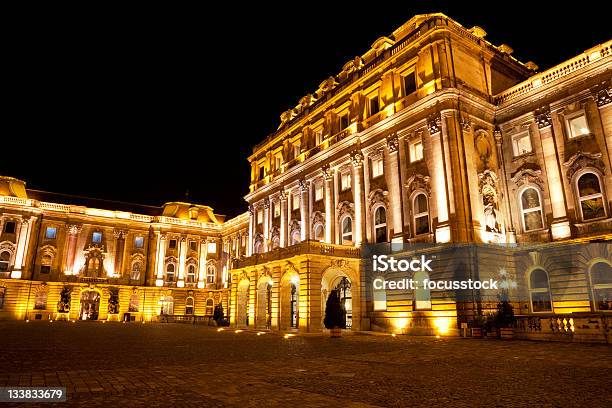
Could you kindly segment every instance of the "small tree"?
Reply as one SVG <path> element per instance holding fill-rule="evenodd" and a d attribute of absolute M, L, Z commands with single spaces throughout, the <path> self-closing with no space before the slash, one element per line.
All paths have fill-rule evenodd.
<path fill-rule="evenodd" d="M 332 290 L 327 300 L 324 320 L 324 324 L 327 329 L 332 329 L 337 328 L 346 329 L 346 324 L 345 311 L 341 303 L 339 294 L 337 290 Z"/>
<path fill-rule="evenodd" d="M 64 286 L 60 294 L 60 299 L 58 303 L 58 312 L 63 313 L 67 313 L 70 311 L 71 295 L 71 288 L 68 286 Z"/>

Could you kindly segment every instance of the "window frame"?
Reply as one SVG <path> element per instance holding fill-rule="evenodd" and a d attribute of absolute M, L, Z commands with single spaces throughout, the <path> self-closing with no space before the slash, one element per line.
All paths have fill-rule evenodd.
<path fill-rule="evenodd" d="M 409 153 L 409 162 L 411 163 L 415 163 L 424 160 L 424 150 L 423 139 L 419 137 L 409 141 L 408 151 Z M 416 158 L 416 145 L 420 145 L 420 158 Z"/>
<path fill-rule="evenodd" d="M 536 231 L 541 231 L 546 229 L 543 206 L 542 194 L 538 187 L 528 184 L 519 190 L 518 195 L 519 207 L 521 215 L 521 223 L 524 233 L 530 233 Z M 525 192 L 530 189 L 533 189 L 537 192 L 539 201 L 539 207 L 537 207 L 526 209 L 523 208 L 523 202 L 522 197 Z M 527 230 L 525 222 L 525 214 L 528 213 L 535 212 L 537 211 L 541 212 L 540 213 L 541 222 L 542 228 Z"/>
<path fill-rule="evenodd" d="M 382 155 L 378 156 L 374 156 L 370 158 L 370 164 L 372 179 L 378 178 L 379 177 L 384 176 L 384 160 L 382 156 Z M 378 172 L 374 171 L 377 170 Z"/>
<path fill-rule="evenodd" d="M 56 240 L 57 238 L 57 227 L 53 226 L 47 226 L 45 229 L 45 239 L 50 240 Z M 48 236 L 50 231 L 54 231 L 53 232 L 52 236 Z"/>
<path fill-rule="evenodd" d="M 541 266 L 533 266 L 527 274 L 527 286 L 529 294 L 529 302 L 530 312 L 534 314 L 547 314 L 554 313 L 554 304 L 552 294 L 550 287 L 550 276 L 548 272 Z M 550 310 L 542 311 L 534 311 L 533 304 L 533 293 L 547 293 L 549 298 L 550 304 Z M 534 271 L 539 270 L 544 272 L 546 276 L 547 280 L 547 288 L 532 288 L 531 281 L 531 277 Z"/>
<path fill-rule="evenodd" d="M 340 172 L 340 191 L 343 192 L 351 189 L 352 187 L 352 175 L 350 170 L 345 170 Z M 345 176 L 349 183 L 345 186 L 344 184 Z"/>
<path fill-rule="evenodd" d="M 140 249 L 144 248 L 144 236 L 140 235 L 136 235 L 134 238 L 134 247 L 138 249 Z M 140 245 L 139 243 L 140 241 Z"/>
<path fill-rule="evenodd" d="M 343 245 L 353 245 L 355 241 L 354 240 L 354 231 L 353 218 L 350 214 L 342 217 L 340 221 L 340 244 Z M 344 224 L 347 220 L 351 220 L 349 222 L 350 228 L 351 226 L 351 231 L 346 233 L 344 231 Z M 345 236 L 346 236 L 350 235 L 351 240 L 347 240 L 347 243 L 345 243 Z"/>
<path fill-rule="evenodd" d="M 571 140 L 590 135 L 591 133 L 591 129 L 585 109 L 581 109 L 571 113 L 564 116 L 564 120 L 568 137 Z M 573 134 L 570 122 L 575 119 L 582 116 L 583 116 L 585 121 L 586 125 L 587 132 L 577 135 Z"/>
<path fill-rule="evenodd" d="M 103 235 L 102 232 L 98 231 L 93 231 L 91 237 L 91 242 L 94 244 L 101 244 L 103 239 Z M 95 238 L 99 236 L 99 240 Z"/>
<path fill-rule="evenodd" d="M 404 97 L 410 96 L 418 91 L 418 87 L 416 73 L 415 65 L 411 65 L 410 67 L 405 70 L 401 75 L 400 73 L 401 79 L 401 84 Z M 406 80 L 410 75 L 414 80 L 414 90 L 408 94 L 406 84 Z"/>
<path fill-rule="evenodd" d="M 426 234 L 430 234 L 432 231 L 430 211 L 430 207 L 429 198 L 426 192 L 422 190 L 416 190 L 412 195 L 411 201 L 412 209 L 413 233 L 414 231 L 415 236 L 421 236 Z M 427 210 L 426 212 L 416 213 L 416 207 L 415 203 L 419 195 L 424 195 L 426 200 Z M 417 218 L 422 218 L 427 216 L 428 231 L 419 233 L 417 233 L 417 221 L 416 223 Z"/>
<path fill-rule="evenodd" d="M 373 238 L 374 243 L 376 244 L 380 243 L 389 242 L 389 238 L 387 218 L 387 209 L 382 203 L 373 207 L 372 212 Z M 385 214 L 385 222 L 380 224 L 376 224 L 376 216 L 377 212 L 382 209 Z M 386 229 L 385 230 L 385 240 L 381 242 L 377 242 L 377 230 L 382 228 Z"/>
<path fill-rule="evenodd" d="M 511 139 L 512 141 L 513 157 L 519 157 L 533 153 L 533 144 L 531 139 L 531 135 L 529 130 L 525 130 L 514 135 L 512 135 Z M 518 151 L 518 141 L 524 138 L 526 137 L 529 142 L 530 150 L 527 152 L 522 153 Z"/>
<path fill-rule="evenodd" d="M 599 172 L 594 169 L 590 168 L 586 168 L 578 172 L 574 177 L 574 186 L 576 194 L 576 198 L 577 202 L 580 212 L 580 218 L 582 222 L 590 222 L 598 220 L 606 219 L 608 217 L 608 213 L 606 203 L 607 196 L 605 193 L 604 186 L 602 182 L 602 178 L 599 173 Z M 595 175 L 598 180 L 600 192 L 595 194 L 591 194 L 584 197 L 580 196 L 579 181 L 582 177 L 589 173 Z M 582 206 L 582 202 L 593 199 L 600 197 L 602 201 L 602 206 L 604 211 L 604 215 L 600 217 L 585 219 L 583 210 Z"/>
<path fill-rule="evenodd" d="M 612 289 L 612 284 L 594 284 L 592 277 L 592 271 L 594 266 L 599 263 L 603 263 L 608 265 L 608 266 L 612 267 L 612 263 L 608 260 L 604 258 L 596 258 L 592 260 L 590 265 L 588 269 L 589 283 L 591 295 L 592 303 L 593 304 L 592 308 L 594 311 L 608 313 L 612 313 L 612 309 L 600 309 L 597 307 L 597 303 L 595 294 L 595 290 L 606 289 Z"/>

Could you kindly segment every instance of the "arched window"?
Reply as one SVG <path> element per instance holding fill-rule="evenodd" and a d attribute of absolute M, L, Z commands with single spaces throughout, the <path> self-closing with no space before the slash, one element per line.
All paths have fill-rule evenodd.
<path fill-rule="evenodd" d="M 175 273 L 175 266 L 173 263 L 169 263 L 166 267 L 166 281 L 168 282 L 172 282 L 174 281 Z"/>
<path fill-rule="evenodd" d="M 260 241 L 256 241 L 254 244 L 254 253 L 257 254 L 263 253 L 262 252 L 263 247 L 261 242 Z"/>
<path fill-rule="evenodd" d="M 374 288 L 373 291 L 373 303 L 374 311 L 383 311 L 387 309 L 386 298 L 386 292 L 383 286 L 382 288 L 378 289 Z M 383 282 L 384 282 L 384 278 L 380 277 L 376 278 L 379 279 Z"/>
<path fill-rule="evenodd" d="M 135 280 L 139 280 L 142 267 L 142 264 L 139 262 L 134 262 L 133 261 L 130 275 L 130 279 Z"/>
<path fill-rule="evenodd" d="M 186 282 L 189 283 L 195 283 L 196 272 L 196 268 L 194 264 L 189 264 L 188 267 L 187 273 L 187 277 Z"/>
<path fill-rule="evenodd" d="M 301 242 L 301 238 L 300 231 L 296 229 L 296 230 L 293 231 L 291 235 L 291 245 L 295 245 Z"/>
<path fill-rule="evenodd" d="M 590 272 L 591 285 L 593 293 L 594 303 L 596 310 L 608 311 L 612 310 L 612 266 L 607 262 L 600 261 L 596 263 L 591 267 Z"/>
<path fill-rule="evenodd" d="M 213 284 L 215 283 L 216 275 L 216 268 L 214 265 L 210 264 L 207 268 L 207 283 L 209 284 Z"/>
<path fill-rule="evenodd" d="M 324 228 L 323 224 L 319 223 L 316 223 L 313 229 L 314 235 L 314 240 L 319 241 L 323 241 L 324 239 Z"/>
<path fill-rule="evenodd" d="M 606 213 L 603 195 L 599 177 L 595 173 L 587 172 L 582 175 L 578 178 L 577 185 L 578 197 L 583 221 L 605 217 Z"/>
<path fill-rule="evenodd" d="M 342 245 L 351 245 L 353 242 L 353 234 L 352 219 L 349 215 L 342 220 L 341 241 Z"/>
<path fill-rule="evenodd" d="M 423 271 L 415 272 L 413 279 L 417 288 L 415 290 L 415 294 L 413 306 L 414 310 L 426 310 L 431 309 L 431 295 L 430 290 L 425 284 L 425 280 L 429 281 L 429 276 L 427 272 Z"/>
<path fill-rule="evenodd" d="M 47 306 L 47 292 L 43 290 L 41 290 L 36 293 L 35 298 L 34 309 L 39 310 L 45 310 Z"/>
<path fill-rule="evenodd" d="M 139 307 L 140 301 L 139 296 L 137 293 L 133 293 L 130 298 L 130 300 L 128 310 L 130 312 L 139 312 Z"/>
<path fill-rule="evenodd" d="M 413 200 L 413 207 L 414 221 L 415 235 L 425 234 L 430 232 L 429 216 L 428 207 L 428 203 L 427 196 L 423 193 L 418 193 Z"/>
<path fill-rule="evenodd" d="M 192 315 L 194 312 L 194 298 L 192 297 L 187 297 L 186 301 L 185 312 L 186 315 Z"/>
<path fill-rule="evenodd" d="M 272 238 L 272 249 L 276 249 L 279 248 L 280 244 L 280 240 L 278 236 L 276 236 Z"/>
<path fill-rule="evenodd" d="M 520 198 L 523 226 L 525 232 L 529 231 L 538 230 L 543 228 L 543 215 L 540 195 L 539 191 L 532 187 L 528 187 L 522 192 Z"/>
<path fill-rule="evenodd" d="M 7 251 L 4 251 L 0 253 L 0 272 L 5 272 L 9 270 L 11 254 Z"/>
<path fill-rule="evenodd" d="M 214 312 L 214 301 L 212 298 L 208 298 L 206 302 L 206 315 L 208 316 L 212 316 Z"/>
<path fill-rule="evenodd" d="M 532 308 L 532 312 L 536 313 L 539 312 L 552 312 L 552 306 L 548 275 L 542 268 L 536 268 L 530 273 L 529 280 L 529 291 Z"/>
<path fill-rule="evenodd" d="M 159 304 L 160 302 L 161 308 L 160 313 L 163 315 L 173 315 L 173 297 L 171 296 L 161 296 Z"/>
<path fill-rule="evenodd" d="M 388 241 L 387 233 L 387 229 L 386 210 L 383 206 L 379 206 L 374 213 L 374 223 L 375 243 L 382 243 Z"/>

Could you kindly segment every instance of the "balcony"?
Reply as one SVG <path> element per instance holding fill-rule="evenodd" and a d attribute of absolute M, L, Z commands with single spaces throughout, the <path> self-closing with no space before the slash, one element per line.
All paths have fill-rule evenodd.
<path fill-rule="evenodd" d="M 354 258 L 361 258 L 361 250 L 355 247 L 329 244 L 311 240 L 305 241 L 289 247 L 275 249 L 266 253 L 256 254 L 246 258 L 238 259 L 234 260 L 232 268 L 235 269 L 262 264 L 267 262 L 285 259 L 295 256 L 307 254 Z"/>

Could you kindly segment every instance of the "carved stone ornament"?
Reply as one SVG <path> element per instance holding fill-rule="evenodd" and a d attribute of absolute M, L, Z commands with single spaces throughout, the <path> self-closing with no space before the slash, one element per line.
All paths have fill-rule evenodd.
<path fill-rule="evenodd" d="M 370 207 L 371 208 L 372 208 L 377 204 L 382 204 L 386 207 L 388 207 L 388 191 L 384 191 L 381 189 L 377 189 L 373 191 L 368 195 L 368 200 Z"/>
<path fill-rule="evenodd" d="M 510 180 L 517 186 L 517 188 L 522 186 L 526 184 L 534 184 L 540 187 L 540 189 L 543 189 L 544 183 L 540 176 L 541 176 L 542 172 L 541 170 L 524 169 L 517 172 Z"/>
<path fill-rule="evenodd" d="M 254 207 L 253 205 L 249 205 L 248 208 L 249 215 L 252 216 L 254 215 Z"/>
<path fill-rule="evenodd" d="M 595 168 L 603 173 L 605 167 L 601 159 L 602 154 L 600 153 L 577 152 L 568 159 L 563 165 L 563 166 L 568 168 L 566 174 L 570 181 L 578 170 L 585 168 Z"/>
<path fill-rule="evenodd" d="M 416 174 L 409 177 L 406 184 L 406 188 L 408 189 L 409 194 L 417 190 L 424 190 L 429 197 L 431 193 L 430 177 L 419 174 Z"/>
<path fill-rule="evenodd" d="M 68 234 L 72 235 L 76 235 L 80 233 L 82 229 L 82 225 L 78 224 L 69 224 L 71 225 L 67 225 L 67 228 Z"/>
<path fill-rule="evenodd" d="M 496 196 L 497 194 L 497 188 L 498 178 L 494 171 L 486 170 L 478 175 L 479 181 L 479 190 L 480 194 L 485 195 L 490 189 L 494 190 Z"/>
<path fill-rule="evenodd" d="M 387 143 L 389 151 L 389 152 L 394 153 L 392 152 L 397 152 L 399 147 L 399 140 L 397 134 L 394 133 L 394 134 L 387 136 Z"/>
<path fill-rule="evenodd" d="M 303 179 L 302 178 L 299 182 L 300 191 L 302 192 L 306 192 L 309 190 L 310 182 Z"/>
<path fill-rule="evenodd" d="M 288 199 L 288 195 L 286 191 L 283 189 L 281 189 L 279 195 L 279 199 L 282 201 L 286 201 Z"/>
<path fill-rule="evenodd" d="M 325 224 L 325 219 L 324 214 L 323 214 L 319 211 L 317 211 L 313 214 L 312 219 L 312 224 L 313 226 L 317 224 Z"/>
<path fill-rule="evenodd" d="M 354 215 L 354 204 L 347 201 L 343 201 L 338 204 L 337 209 L 337 213 L 339 218 L 340 218 L 346 214 L 348 214 L 352 216 Z"/>
<path fill-rule="evenodd" d="M 263 201 L 263 206 L 265 209 L 269 209 L 270 207 L 270 202 L 269 198 L 264 198 Z"/>
<path fill-rule="evenodd" d="M 333 173 L 329 164 L 327 164 L 323 166 L 322 169 L 323 176 L 326 181 L 329 181 L 333 179 Z"/>
<path fill-rule="evenodd" d="M 361 167 L 363 164 L 364 156 L 360 149 L 354 149 L 350 154 L 350 158 L 353 166 L 356 167 Z"/>
<path fill-rule="evenodd" d="M 427 127 L 430 134 L 431 135 L 433 135 L 441 131 L 441 124 L 442 122 L 440 113 L 436 113 L 428 117 L 427 123 Z"/>
<path fill-rule="evenodd" d="M 606 88 L 608 89 L 603 89 L 598 91 L 595 96 L 595 100 L 598 107 L 602 107 L 612 102 L 612 88 Z"/>
<path fill-rule="evenodd" d="M 468 117 L 462 117 L 461 120 L 462 129 L 467 132 L 469 132 L 470 131 L 472 126 L 472 122 L 470 118 Z"/>
<path fill-rule="evenodd" d="M 538 127 L 540 129 L 547 127 L 552 125 L 552 121 L 551 114 L 549 108 L 541 108 L 535 112 L 535 120 Z"/>

